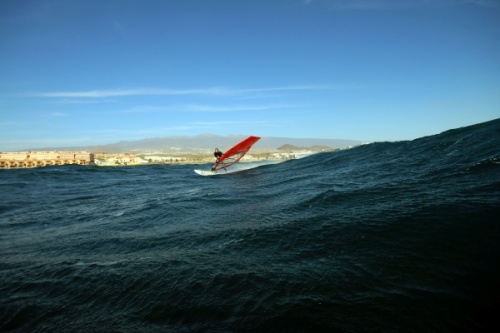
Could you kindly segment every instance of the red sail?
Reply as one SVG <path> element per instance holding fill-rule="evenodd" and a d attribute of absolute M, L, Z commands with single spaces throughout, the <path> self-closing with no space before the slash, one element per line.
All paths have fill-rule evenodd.
<path fill-rule="evenodd" d="M 227 151 L 220 157 L 219 161 L 215 163 L 214 168 L 216 170 L 226 168 L 237 162 L 249 151 L 253 144 L 254 144 L 261 138 L 256 136 L 250 136 L 234 146 Z"/>

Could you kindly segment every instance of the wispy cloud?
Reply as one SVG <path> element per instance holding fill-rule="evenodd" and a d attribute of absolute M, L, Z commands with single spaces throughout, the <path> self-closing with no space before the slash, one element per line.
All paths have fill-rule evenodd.
<path fill-rule="evenodd" d="M 0 128 L 4 127 L 6 128 L 10 128 L 15 127 L 21 125 L 23 125 L 23 123 L 19 121 L 0 121 Z"/>
<path fill-rule="evenodd" d="M 213 113 L 232 112 L 255 111 L 263 111 L 289 109 L 306 108 L 311 107 L 311 105 L 301 104 L 281 104 L 277 103 L 275 104 L 254 104 L 220 105 L 198 104 L 191 104 L 167 106 L 155 106 L 147 105 L 137 106 L 116 112 L 125 113 L 163 113 L 170 112 L 168 113 L 183 112 L 200 112 Z"/>
<path fill-rule="evenodd" d="M 234 90 L 237 93 L 255 93 L 266 92 L 287 91 L 296 91 L 319 90 L 330 90 L 343 89 L 346 87 L 340 86 L 318 85 L 301 85 L 299 86 L 288 86 L 278 87 L 258 88 L 254 88 Z"/>
<path fill-rule="evenodd" d="M 57 101 L 57 103 L 62 104 L 100 104 L 104 102 L 108 102 L 111 103 L 116 102 L 116 100 L 110 99 L 106 100 L 100 99 L 94 98 L 96 99 L 76 99 L 67 98 Z"/>
<path fill-rule="evenodd" d="M 279 125 L 273 121 L 267 121 L 261 120 L 263 121 L 222 121 L 202 122 L 198 122 L 177 126 L 176 129 L 189 130 L 204 130 L 208 131 L 223 127 L 224 129 L 229 127 L 233 128 L 240 127 L 249 127 L 253 128 L 258 127 L 270 127 Z"/>
<path fill-rule="evenodd" d="M 357 10 L 389 9 L 399 9 L 415 7 L 427 2 L 429 2 L 425 0 L 335 0 L 328 4 L 334 9 Z"/>
<path fill-rule="evenodd" d="M 68 91 L 46 92 L 33 94 L 34 96 L 54 98 L 102 98 L 117 97 L 136 96 L 159 95 L 191 95 L 200 94 L 198 95 L 207 94 L 222 94 L 223 92 L 217 89 L 195 89 L 187 90 L 165 89 L 113 89 L 109 90 L 101 90 L 79 91 Z"/>
<path fill-rule="evenodd" d="M 382 10 L 387 9 L 391 10 L 419 8 L 425 6 L 445 6 L 466 4 L 470 4 L 485 7 L 499 7 L 498 0 L 420 0 L 333 0 L 325 3 L 331 8 L 339 10 Z"/>
<path fill-rule="evenodd" d="M 226 130 L 229 128 L 236 130 L 244 128 L 269 127 L 281 127 L 285 121 L 272 121 L 260 120 L 258 121 L 215 121 L 195 122 L 191 122 L 159 128 L 152 128 L 148 129 L 147 133 L 144 131 L 134 131 L 134 134 L 139 138 L 144 138 L 144 135 L 151 136 L 163 136 L 167 133 L 173 133 L 189 135 L 193 135 L 200 132 L 215 131 L 222 129 Z M 130 135 L 130 131 L 126 131 L 123 135 Z M 136 134 L 140 133 L 140 135 Z"/>
<path fill-rule="evenodd" d="M 233 95 L 268 92 L 285 91 L 312 90 L 320 90 L 335 89 L 334 87 L 322 86 L 309 86 L 304 86 L 273 87 L 265 88 L 255 88 L 239 89 L 218 87 L 197 89 L 118 89 L 100 90 L 78 91 L 66 91 L 44 92 L 31 94 L 31 96 L 53 98 L 93 98 L 95 99 L 102 98 L 136 96 L 151 96 L 156 95 L 160 96 L 177 95 L 209 95 L 216 96 Z"/>
<path fill-rule="evenodd" d="M 136 106 L 122 110 L 117 110 L 118 113 L 157 113 L 170 112 L 174 111 L 174 109 L 170 107 L 159 106 L 145 105 L 138 105 Z"/>
<path fill-rule="evenodd" d="M 227 112 L 250 111 L 263 111 L 277 109 L 302 107 L 298 105 L 272 104 L 267 104 L 265 105 L 229 105 L 225 106 L 209 105 L 188 105 L 184 108 L 189 111 L 202 112 Z"/>
<path fill-rule="evenodd" d="M 465 4 L 469 4 L 476 5 L 481 7 L 500 8 L 500 2 L 497 0 L 461 0 L 460 2 Z"/>
<path fill-rule="evenodd" d="M 53 112 L 49 114 L 54 117 L 65 117 L 69 115 L 67 113 L 59 112 Z"/>
<path fill-rule="evenodd" d="M 236 131 L 241 130 L 250 132 L 255 130 L 255 128 L 272 127 L 282 127 L 288 120 L 270 121 L 263 120 L 251 121 L 208 121 L 186 122 L 164 126 L 141 128 L 116 129 L 96 130 L 92 131 L 93 137 L 98 137 L 100 143 L 107 142 L 111 143 L 122 140 L 137 140 L 149 137 L 158 137 L 170 135 L 197 135 L 201 133 L 212 132 L 221 133 L 227 131 L 228 129 Z"/>
<path fill-rule="evenodd" d="M 119 22 L 115 20 L 115 21 L 112 22 L 114 31 L 118 33 L 119 35 L 124 36 L 126 35 L 126 30 L 124 26 Z"/>

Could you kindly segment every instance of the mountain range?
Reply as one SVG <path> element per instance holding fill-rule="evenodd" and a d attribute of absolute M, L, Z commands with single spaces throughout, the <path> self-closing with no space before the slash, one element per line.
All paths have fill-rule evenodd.
<path fill-rule="evenodd" d="M 212 150 L 216 147 L 224 151 L 248 136 L 244 135 L 236 135 L 222 136 L 211 134 L 202 134 L 195 136 L 169 136 L 165 137 L 149 138 L 133 141 L 122 141 L 112 144 L 87 146 L 69 147 L 52 147 L 36 148 L 30 149 L 31 151 L 50 150 L 66 150 L 116 153 L 134 152 L 138 153 L 152 151 L 162 152 L 179 151 L 179 150 L 186 151 Z M 253 147 L 253 149 L 269 150 L 270 149 L 276 150 L 285 145 L 296 146 L 305 149 L 309 147 L 317 146 L 335 148 L 345 148 L 363 143 L 357 140 L 329 139 L 301 138 L 275 137 L 262 137 Z"/>

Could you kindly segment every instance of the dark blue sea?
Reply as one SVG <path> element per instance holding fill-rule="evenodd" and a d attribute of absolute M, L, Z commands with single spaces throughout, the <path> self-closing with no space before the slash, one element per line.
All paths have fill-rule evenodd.
<path fill-rule="evenodd" d="M 192 171 L 196 168 L 208 169 L 210 165 L 150 165 L 130 167 L 65 166 L 0 171 L 0 332 L 491 332 L 500 330 L 500 119 L 411 141 L 367 144 L 348 150 L 324 153 L 271 165 L 259 165 L 237 173 L 203 178 Z"/>

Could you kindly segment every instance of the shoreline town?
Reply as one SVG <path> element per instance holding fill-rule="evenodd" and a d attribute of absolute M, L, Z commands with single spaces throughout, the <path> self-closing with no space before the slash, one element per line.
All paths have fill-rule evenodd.
<path fill-rule="evenodd" d="M 200 152 L 176 152 L 176 154 L 159 152 L 149 153 L 128 153 L 114 154 L 102 152 L 94 153 L 86 151 L 27 151 L 23 152 L 0 152 L 0 169 L 32 168 L 50 166 L 73 165 L 110 166 L 129 166 L 153 164 L 166 164 L 170 165 L 189 164 L 199 164 L 212 163 L 214 160 L 212 151 Z M 263 150 L 258 152 L 258 150 L 244 156 L 241 161 L 242 162 L 269 160 L 278 160 L 297 159 L 319 152 L 310 150 L 290 151 Z"/>

